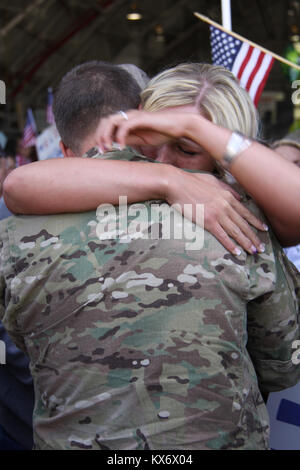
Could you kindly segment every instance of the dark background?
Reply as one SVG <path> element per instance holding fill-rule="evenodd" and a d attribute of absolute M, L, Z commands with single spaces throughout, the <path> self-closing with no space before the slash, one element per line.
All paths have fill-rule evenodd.
<path fill-rule="evenodd" d="M 121 0 L 0 0 L 0 79 L 6 83 L 6 105 L 0 105 L 1 128 L 9 135 L 23 127 L 27 106 L 33 109 L 40 131 L 46 125 L 43 117 L 47 99 L 47 87 L 56 85 L 62 76 L 73 66 L 88 60 L 97 59 L 118 63 L 134 63 L 142 68 L 151 76 L 166 67 L 184 61 L 211 61 L 209 37 L 209 27 L 194 16 L 192 12 L 197 11 L 221 24 L 221 0 L 143 0 L 137 1 Z M 232 30 L 281 55 L 300 27 L 300 0 L 232 0 Z M 292 89 L 290 80 L 283 72 L 281 64 L 276 61 L 265 88 L 273 104 L 269 106 L 262 101 L 261 107 L 265 137 L 280 137 L 288 130 L 293 121 Z M 143 14 L 141 21 L 127 21 L 126 14 L 134 8 Z"/>

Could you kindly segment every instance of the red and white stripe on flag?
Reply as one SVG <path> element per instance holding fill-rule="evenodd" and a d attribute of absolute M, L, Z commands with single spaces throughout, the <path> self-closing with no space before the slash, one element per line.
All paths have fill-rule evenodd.
<path fill-rule="evenodd" d="M 36 142 L 37 129 L 36 126 L 33 114 L 31 109 L 27 109 L 27 114 L 25 126 L 23 132 L 23 144 L 25 148 L 27 147 L 34 146 Z"/>
<path fill-rule="evenodd" d="M 260 97 L 265 85 L 275 59 L 270 55 L 263 52 L 256 48 L 245 43 L 243 44 L 232 69 L 232 73 L 239 79 L 241 84 L 249 93 L 255 105 L 257 105 Z"/>
<path fill-rule="evenodd" d="M 241 84 L 249 93 L 256 107 L 265 85 L 274 62 L 274 58 L 270 55 L 251 45 L 236 38 L 231 35 L 211 26 L 211 37 L 212 57 L 214 65 L 222 65 L 228 69 L 239 79 Z"/>

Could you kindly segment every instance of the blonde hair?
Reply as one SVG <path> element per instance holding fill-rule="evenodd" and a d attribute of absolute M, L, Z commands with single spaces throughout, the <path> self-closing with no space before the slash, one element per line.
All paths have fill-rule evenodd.
<path fill-rule="evenodd" d="M 192 104 L 198 107 L 200 113 L 216 124 L 234 131 L 239 131 L 248 137 L 253 138 L 258 138 L 258 115 L 255 107 L 247 91 L 242 88 L 233 74 L 223 67 L 198 63 L 185 63 L 162 72 L 152 79 L 141 94 L 143 109 L 150 111 L 155 111 L 165 108 Z"/>

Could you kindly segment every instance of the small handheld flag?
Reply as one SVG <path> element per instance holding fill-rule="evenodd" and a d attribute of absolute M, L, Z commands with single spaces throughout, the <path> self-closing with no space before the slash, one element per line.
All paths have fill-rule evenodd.
<path fill-rule="evenodd" d="M 52 89 L 50 86 L 48 89 L 47 112 L 46 110 L 46 121 L 47 123 L 52 125 L 55 122 L 54 117 L 52 106 L 53 106 L 53 96 Z"/>
<path fill-rule="evenodd" d="M 34 146 L 36 142 L 37 130 L 36 124 L 34 118 L 32 110 L 29 108 L 27 111 L 26 121 L 25 126 L 23 132 L 23 145 L 26 149 L 26 147 Z"/>
<path fill-rule="evenodd" d="M 214 65 L 221 65 L 228 69 L 239 79 L 241 86 L 247 90 L 256 106 L 257 106 L 260 96 L 263 90 L 275 59 L 270 55 L 251 45 L 236 38 L 225 32 L 220 30 L 214 26 L 210 26 L 211 36 L 212 60 Z"/>

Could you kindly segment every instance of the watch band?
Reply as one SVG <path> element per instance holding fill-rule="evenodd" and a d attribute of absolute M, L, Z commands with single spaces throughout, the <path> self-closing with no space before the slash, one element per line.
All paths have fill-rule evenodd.
<path fill-rule="evenodd" d="M 229 169 L 231 166 L 234 160 L 252 144 L 252 141 L 239 132 L 233 132 L 227 144 L 226 148 L 225 153 L 221 161 L 222 165 L 225 169 Z"/>

